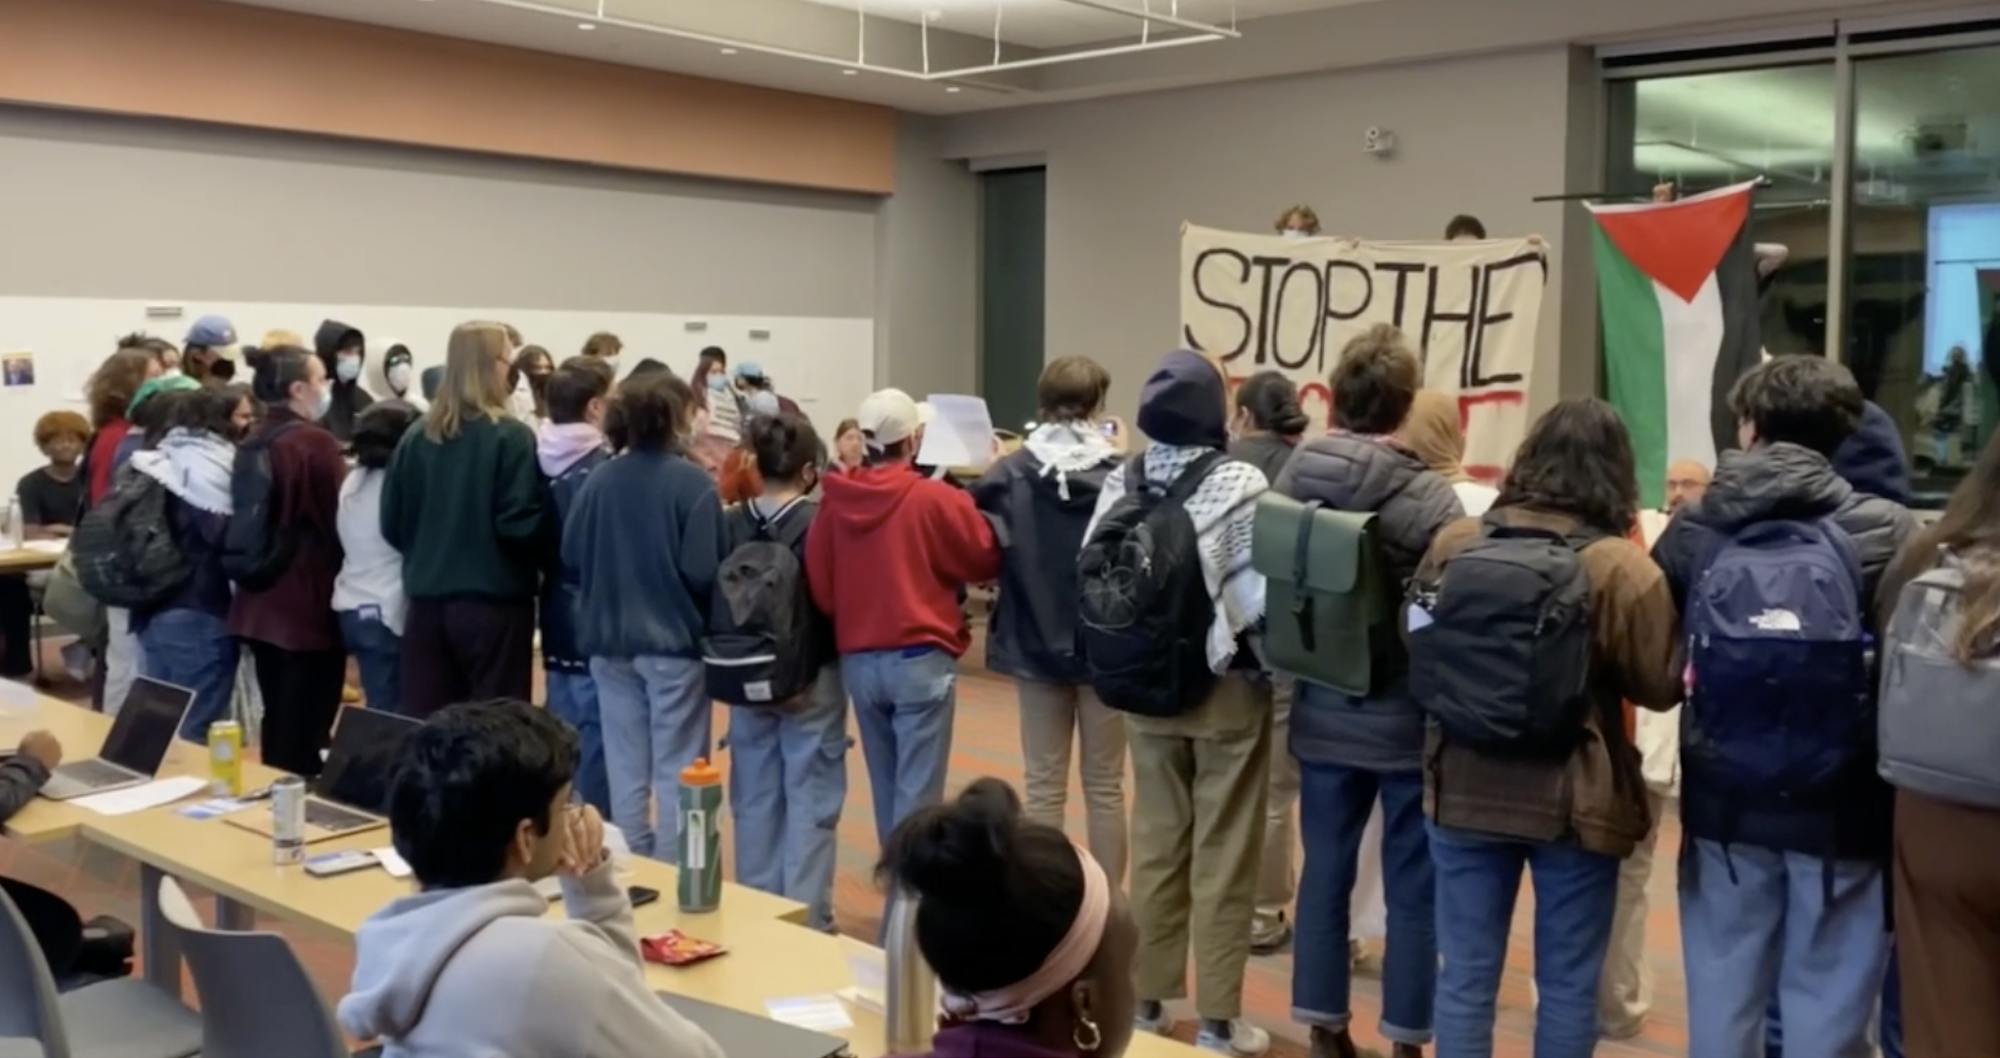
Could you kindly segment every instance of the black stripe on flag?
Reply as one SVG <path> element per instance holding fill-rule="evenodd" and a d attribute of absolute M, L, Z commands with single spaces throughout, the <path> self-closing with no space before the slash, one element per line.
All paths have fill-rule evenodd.
<path fill-rule="evenodd" d="M 1761 361 L 1761 307 L 1753 241 L 1747 219 L 1716 267 L 1715 275 L 1721 302 L 1723 335 L 1715 363 L 1711 400 L 1711 423 L 1717 453 L 1737 448 L 1737 422 L 1728 402 L 1730 393 L 1737 380 Z"/>

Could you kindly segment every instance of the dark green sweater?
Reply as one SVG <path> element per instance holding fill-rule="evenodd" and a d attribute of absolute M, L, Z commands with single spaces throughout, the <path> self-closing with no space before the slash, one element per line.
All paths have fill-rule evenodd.
<path fill-rule="evenodd" d="M 530 600 L 536 595 L 541 561 L 553 536 L 552 506 L 537 464 L 533 430 L 517 420 L 476 418 L 466 421 L 457 437 L 438 444 L 425 436 L 423 420 L 414 424 L 399 445 L 389 467 L 380 503 L 383 538 L 404 555 L 404 591 L 413 599 L 480 598 L 502 600 Z"/>

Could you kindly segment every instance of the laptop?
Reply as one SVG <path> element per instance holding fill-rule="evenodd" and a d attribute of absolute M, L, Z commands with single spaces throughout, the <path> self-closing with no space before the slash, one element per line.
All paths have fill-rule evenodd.
<path fill-rule="evenodd" d="M 61 764 L 39 793 L 43 798 L 59 801 L 141 785 L 153 779 L 164 761 L 195 695 L 193 690 L 143 676 L 136 679 L 107 736 L 98 757 Z"/>
<path fill-rule="evenodd" d="M 669 992 L 657 992 L 657 996 L 667 1005 L 708 1033 L 725 1055 L 764 1058 L 830 1058 L 850 1054 L 847 1041 L 839 1037 L 801 1028 L 768 1018 Z"/>
<path fill-rule="evenodd" d="M 308 844 L 387 826 L 385 815 L 391 777 L 405 738 L 420 725 L 420 721 L 381 710 L 345 706 L 341 709 L 325 765 L 313 783 L 305 804 L 305 839 Z M 232 824 L 269 836 L 273 831 L 269 812 L 254 812 L 226 817 Z"/>

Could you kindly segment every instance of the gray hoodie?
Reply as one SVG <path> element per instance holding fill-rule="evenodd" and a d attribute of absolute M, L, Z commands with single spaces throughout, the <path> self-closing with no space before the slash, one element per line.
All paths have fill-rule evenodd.
<path fill-rule="evenodd" d="M 338 1020 L 350 1036 L 383 1041 L 385 1058 L 723 1058 L 723 1051 L 702 1030 L 660 1001 L 646 985 L 629 903 L 608 862 L 582 879 L 561 879 L 568 920 L 545 917 L 547 902 L 528 880 L 513 879 L 475 887 L 426 891 L 398 900 L 366 921 L 357 936 L 352 992 L 338 1003 Z"/>

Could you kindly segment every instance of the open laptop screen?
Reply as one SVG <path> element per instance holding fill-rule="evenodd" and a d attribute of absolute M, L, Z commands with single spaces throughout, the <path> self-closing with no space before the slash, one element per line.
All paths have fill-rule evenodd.
<path fill-rule="evenodd" d="M 105 760 L 142 774 L 153 776 L 161 765 L 194 695 L 193 691 L 147 677 L 138 677 L 135 681 L 109 732 L 100 755 Z"/>
<path fill-rule="evenodd" d="M 377 815 L 385 812 L 391 777 L 401 751 L 403 740 L 419 725 L 419 721 L 380 710 L 343 706 L 324 770 L 314 785 L 314 792 L 324 798 Z"/>

